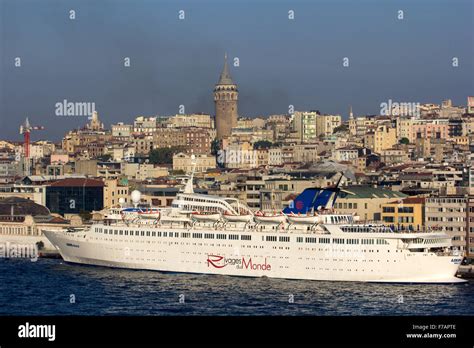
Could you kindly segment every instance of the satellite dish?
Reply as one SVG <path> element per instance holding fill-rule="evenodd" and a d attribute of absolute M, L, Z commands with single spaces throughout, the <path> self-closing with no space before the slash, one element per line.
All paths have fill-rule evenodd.
<path fill-rule="evenodd" d="M 122 197 L 120 198 L 119 199 L 119 204 L 122 205 L 125 203 L 125 199 Z"/>
<path fill-rule="evenodd" d="M 135 204 L 140 202 L 141 196 L 141 192 L 137 190 L 133 190 L 135 191 L 132 191 L 131 196 L 132 202 L 135 203 Z"/>

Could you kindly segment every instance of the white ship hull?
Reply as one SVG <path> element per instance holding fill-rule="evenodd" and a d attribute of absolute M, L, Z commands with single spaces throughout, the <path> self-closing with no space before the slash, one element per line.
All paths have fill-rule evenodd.
<path fill-rule="evenodd" d="M 344 245 L 301 242 L 302 238 L 326 238 L 341 237 L 335 232 L 329 234 L 305 233 L 279 233 L 275 230 L 266 232 L 256 231 L 223 231 L 210 228 L 185 230 L 181 228 L 139 226 L 135 227 L 94 225 L 90 231 L 70 233 L 51 231 L 44 232 L 47 237 L 59 250 L 65 261 L 74 263 L 134 269 L 256 277 L 263 276 L 277 278 L 340 281 L 432 283 L 446 283 L 463 282 L 455 276 L 462 257 L 450 255 L 441 255 L 430 252 L 412 252 L 407 249 L 400 248 L 399 239 L 386 239 L 388 244 L 382 245 Z M 114 230 L 132 232 L 134 236 L 113 234 Z M 218 235 L 226 235 L 226 239 L 217 239 Z M 103 230 L 112 231 L 112 234 L 105 234 Z M 382 234 L 370 236 L 379 239 Z M 366 238 L 367 234 L 360 234 L 360 238 Z M 231 240 L 231 235 L 239 237 Z M 342 237 L 355 237 L 346 235 Z"/>

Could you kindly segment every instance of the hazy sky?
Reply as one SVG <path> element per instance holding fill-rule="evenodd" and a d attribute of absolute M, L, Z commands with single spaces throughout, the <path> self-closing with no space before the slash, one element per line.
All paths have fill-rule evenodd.
<path fill-rule="evenodd" d="M 214 113 L 212 90 L 222 68 L 224 52 L 240 59 L 240 67 L 231 67 L 231 74 L 239 89 L 239 115 L 250 116 L 287 113 L 290 103 L 298 110 L 319 110 L 326 113 L 337 113 L 347 117 L 348 107 L 352 103 L 355 114 L 376 114 L 380 112 L 380 103 L 389 100 L 408 102 L 440 102 L 444 98 L 451 98 L 455 104 L 465 104 L 467 95 L 474 95 L 474 0 L 399 0 L 255 1 L 193 0 L 187 1 L 129 0 L 0 0 L 0 139 L 20 140 L 19 126 L 27 115 L 32 123 L 44 125 L 46 130 L 33 134 L 32 139 L 47 138 L 58 140 L 67 130 L 87 123 L 87 117 L 59 117 L 55 115 L 55 104 L 65 99 L 72 102 L 94 102 L 101 118 L 107 126 L 118 121 L 131 122 L 138 115 L 168 115 L 177 113 L 179 105 L 184 104 L 186 113 L 199 112 Z M 288 20 L 288 10 L 295 10 L 295 20 Z M 131 67 L 124 67 L 124 57 L 131 57 Z M 452 57 L 459 58 L 459 67 L 452 68 Z M 76 20 L 69 20 L 70 9 L 76 10 Z M 398 20 L 398 10 L 404 10 L 404 20 Z M 343 67 L 343 57 L 349 57 L 349 67 Z M 180 9 L 185 11 L 185 20 L 178 19 Z M 14 66 L 16 56 L 21 58 L 21 67 Z"/>

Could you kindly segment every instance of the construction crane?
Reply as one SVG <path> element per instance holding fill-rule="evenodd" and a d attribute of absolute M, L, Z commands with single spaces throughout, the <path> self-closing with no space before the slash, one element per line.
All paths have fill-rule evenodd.
<path fill-rule="evenodd" d="M 42 126 L 31 126 L 29 122 L 28 118 L 26 118 L 25 123 L 20 126 L 20 134 L 23 134 L 24 138 L 24 157 L 25 159 L 29 159 L 30 155 L 30 135 L 31 131 L 36 130 L 42 130 L 45 128 Z"/>

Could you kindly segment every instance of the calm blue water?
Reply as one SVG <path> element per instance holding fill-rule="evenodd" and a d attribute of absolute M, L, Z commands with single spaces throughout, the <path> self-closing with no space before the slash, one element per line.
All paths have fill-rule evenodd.
<path fill-rule="evenodd" d="M 302 281 L 260 278 L 249 278 L 165 273 L 114 269 L 66 264 L 61 260 L 41 259 L 36 262 L 18 259 L 10 260 L 1 259 L 0 264 L 0 315 L 474 315 L 474 282 L 454 285 L 416 285 Z M 184 294 L 184 304 L 178 302 L 180 294 Z M 294 303 L 289 303 L 289 294 L 294 294 Z M 75 296 L 76 303 L 70 304 L 71 295 Z M 399 303 L 400 296 L 403 296 L 403 303 Z"/>

